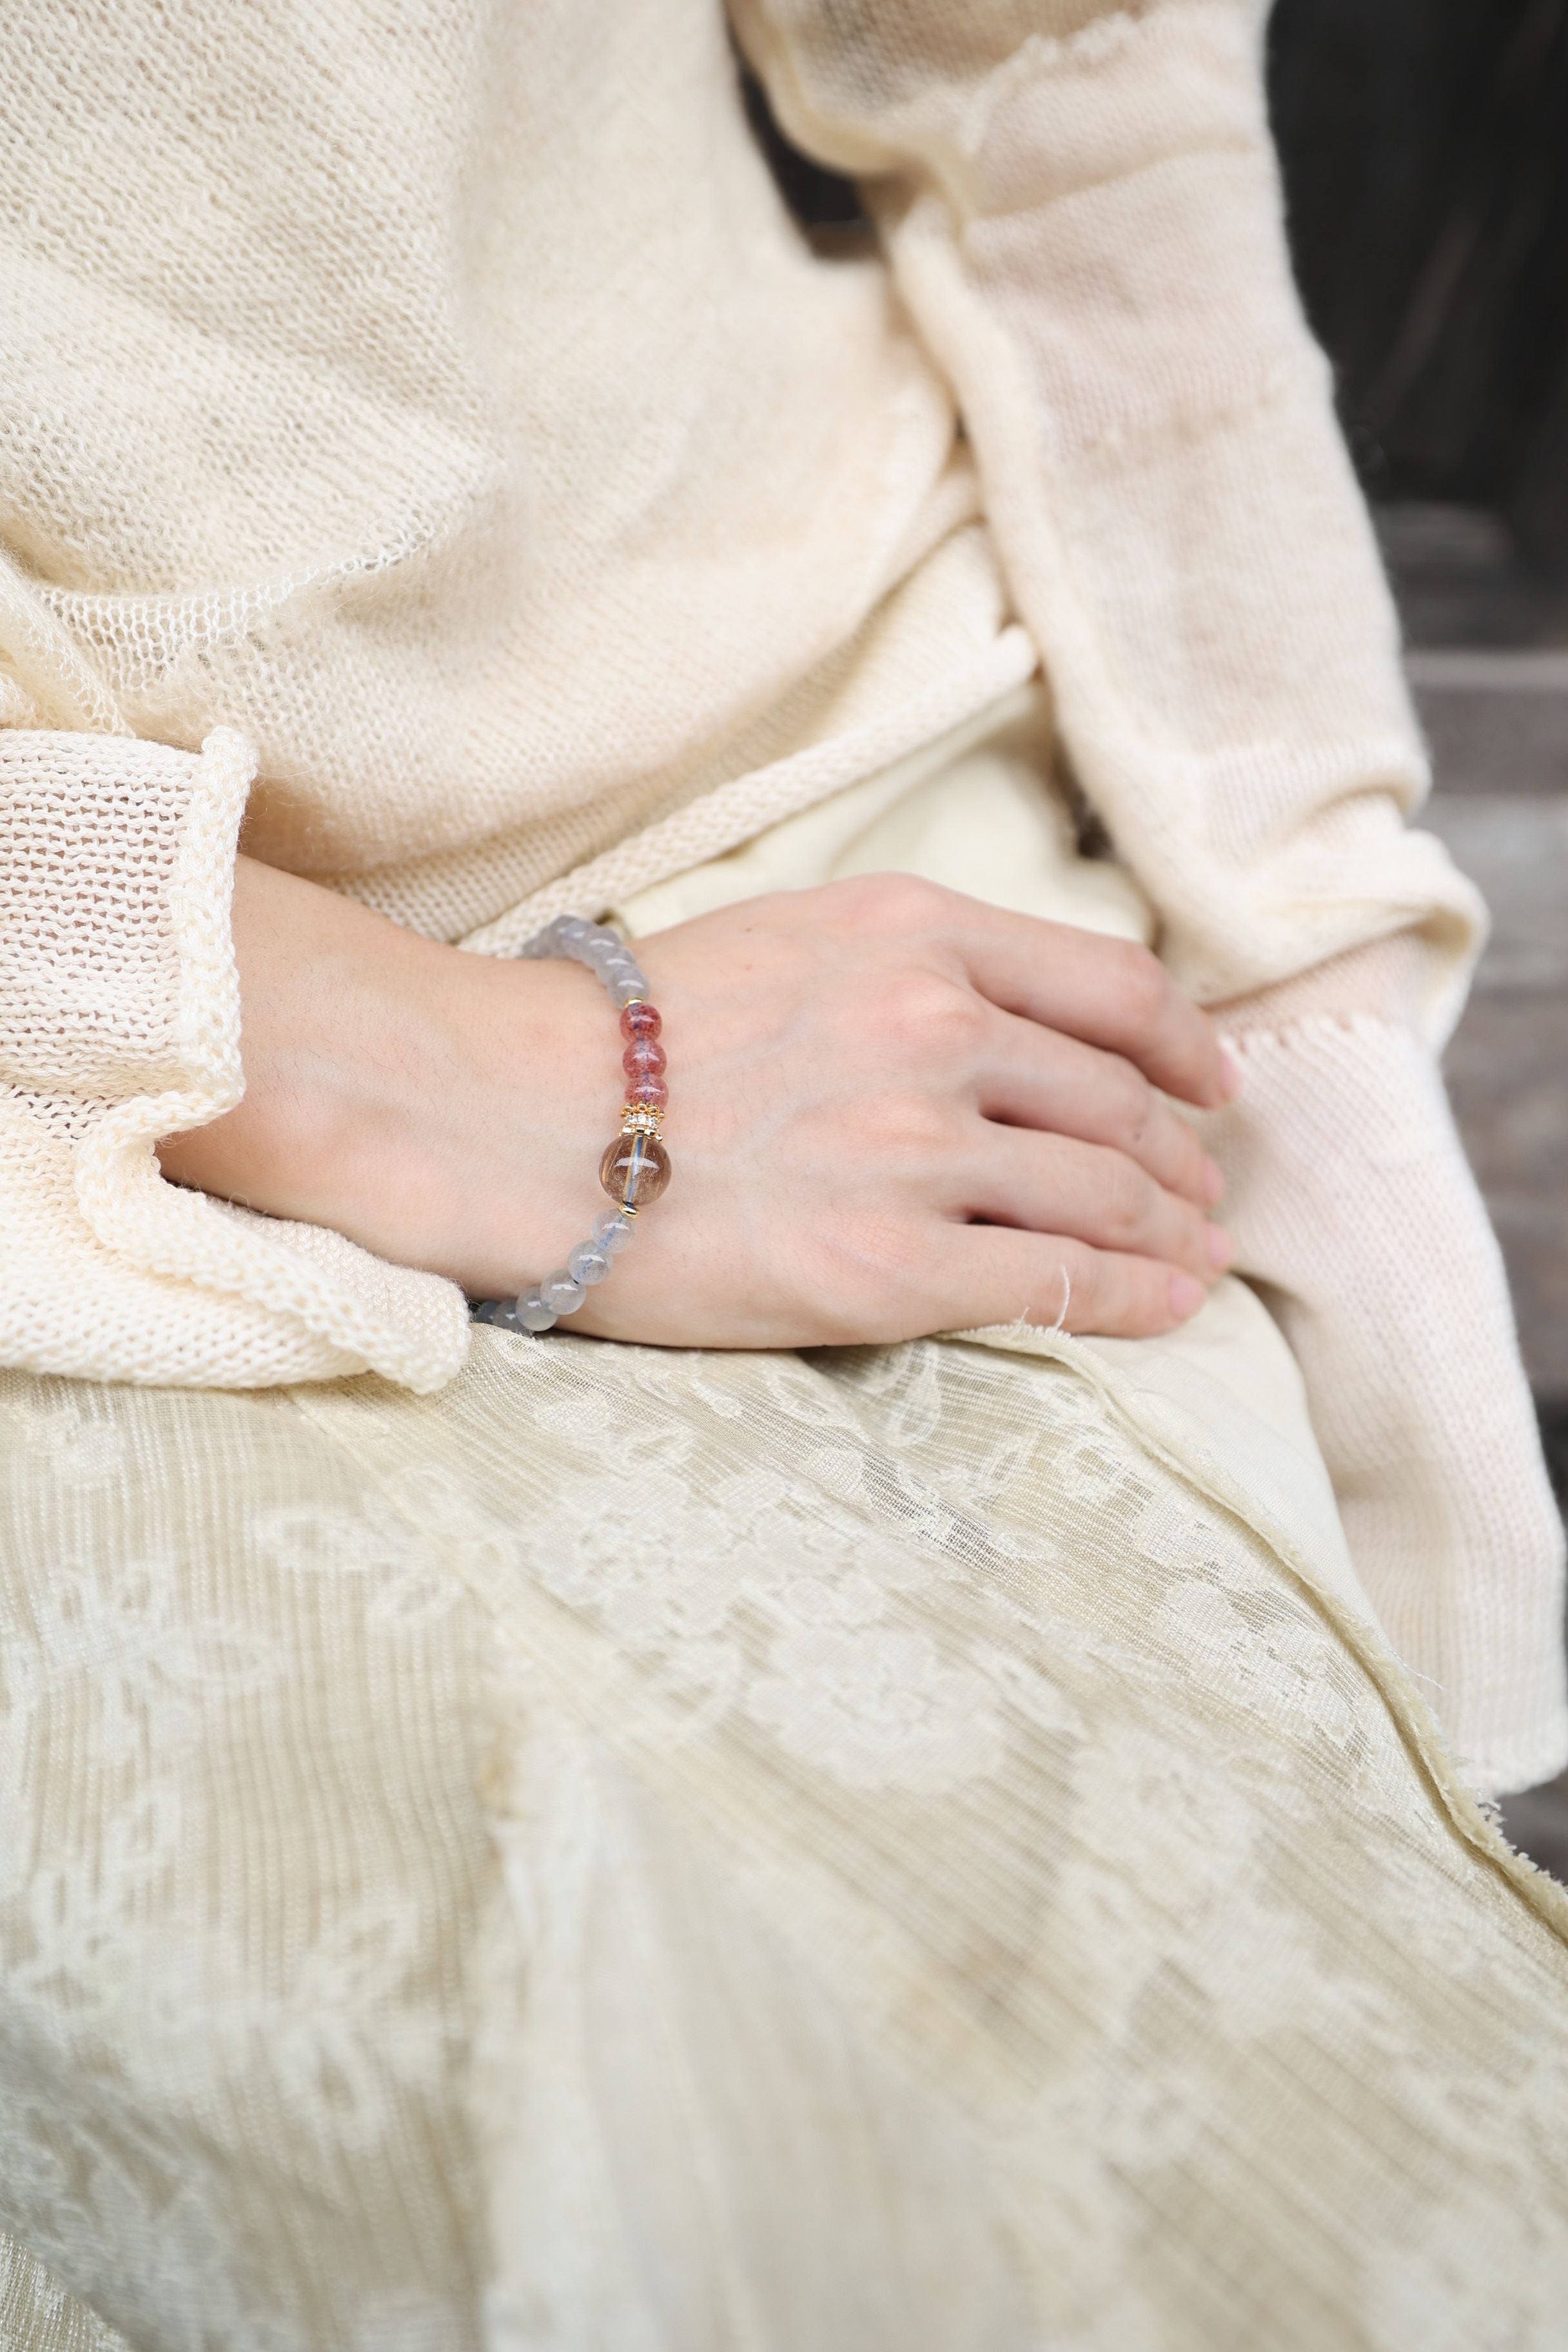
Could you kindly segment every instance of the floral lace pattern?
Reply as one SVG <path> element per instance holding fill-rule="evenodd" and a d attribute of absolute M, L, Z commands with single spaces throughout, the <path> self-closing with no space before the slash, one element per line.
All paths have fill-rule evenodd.
<path fill-rule="evenodd" d="M 1568 1969 L 1553 1901 L 1437 1799 L 1398 1695 L 1259 1537 L 1158 1463 L 1070 1366 L 952 1342 L 799 1358 L 693 1356 L 485 1334 L 454 1390 L 416 1402 L 372 1381 L 257 1398 L 0 1381 L 5 1508 L 0 1602 L 0 2221 L 16 2237 L 0 2295 L 24 2352 L 111 2352 L 114 2342 L 258 2352 L 1028 2352 L 1513 2344 L 1548 2352 L 1567 2287 Z"/>
<path fill-rule="evenodd" d="M 467 2159 L 455 2089 L 466 2031 L 454 1941 L 475 1906 L 486 1853 L 460 1727 L 431 1720 L 460 1680 L 462 1589 L 404 1521 L 317 1466 L 292 1476 L 278 1413 L 247 1400 L 163 1398 L 3 1376 L 0 1430 L 9 1517 L 0 1588 L 0 1944 L 3 2217 L 28 2251 L 138 2344 L 261 2352 L 316 2342 L 435 2352 L 472 2340 L 473 2255 L 460 2214 L 430 2207 L 401 2245 L 391 2219 L 344 2236 L 363 2187 L 371 2213 L 405 2141 L 461 2179 Z M 7 2292 L 34 2306 L 17 2347 L 104 2344 L 53 2285 L 33 2289 L 16 2257 Z M 244 2145 L 249 2171 L 237 2194 L 231 2152 Z M 395 1696 L 401 1712 L 392 1737 L 376 1717 Z M 449 1791 L 432 1816 L 428 1788 Z"/>

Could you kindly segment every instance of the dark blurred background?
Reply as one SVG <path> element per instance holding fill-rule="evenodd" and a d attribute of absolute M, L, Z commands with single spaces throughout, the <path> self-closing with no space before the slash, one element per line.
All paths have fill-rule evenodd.
<path fill-rule="evenodd" d="M 1278 0 L 1269 32 L 1270 95 L 1298 275 L 1309 315 L 1333 363 L 1344 430 L 1373 507 L 1405 620 L 1411 677 L 1434 754 L 1436 788 L 1426 818 L 1489 895 L 1496 929 L 1447 1065 L 1459 1121 L 1505 1247 L 1525 1352 L 1561 1496 L 1568 1486 L 1568 0 Z M 1514 1842 L 1568 1878 L 1568 1777 L 1504 1808 Z"/>
<path fill-rule="evenodd" d="M 1450 502 L 1484 509 L 1500 520 L 1517 555 L 1540 576 L 1518 610 L 1479 616 L 1494 629 L 1536 634 L 1559 619 L 1568 557 L 1568 5 L 1553 0 L 1279 0 L 1270 25 L 1270 97 L 1285 171 L 1298 274 L 1310 320 L 1336 364 L 1345 424 L 1369 490 L 1381 499 Z"/>

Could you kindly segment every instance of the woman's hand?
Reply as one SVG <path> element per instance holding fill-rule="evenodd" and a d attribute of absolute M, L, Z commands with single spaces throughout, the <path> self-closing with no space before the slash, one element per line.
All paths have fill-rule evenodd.
<path fill-rule="evenodd" d="M 1020 1318 L 1080 1333 L 1157 1334 L 1194 1313 L 1231 1253 L 1207 1215 L 1221 1190 L 1218 1173 L 1164 1094 L 1209 1108 L 1235 1087 L 1213 1029 L 1140 947 L 1006 912 L 908 877 L 879 875 L 743 902 L 637 941 L 669 1053 L 671 1185 L 572 1326 L 615 1338 L 676 1345 L 773 1347 L 879 1341 Z M 623 1039 L 598 982 L 575 964 L 485 960 L 423 940 L 316 886 L 241 859 L 235 902 L 247 1095 L 236 1111 L 161 1149 L 168 1175 L 272 1212 L 333 1226 L 384 1255 L 452 1276 L 476 1297 L 513 1293 L 552 1270 L 604 1209 L 596 1160 L 618 1126 Z"/>

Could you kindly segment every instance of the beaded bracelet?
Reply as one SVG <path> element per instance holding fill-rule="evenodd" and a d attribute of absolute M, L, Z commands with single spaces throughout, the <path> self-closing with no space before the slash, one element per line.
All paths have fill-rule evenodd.
<path fill-rule="evenodd" d="M 668 1101 L 665 1053 L 658 1043 L 662 1018 L 647 998 L 647 982 L 629 948 L 607 927 L 568 916 L 556 919 L 519 950 L 521 958 L 573 958 L 597 973 L 620 1013 L 620 1028 L 626 1043 L 622 1063 L 628 1081 L 621 1129 L 600 1158 L 600 1181 L 617 1209 L 596 1223 L 590 1236 L 569 1252 L 565 1265 L 512 1300 L 488 1300 L 472 1307 L 473 1320 L 540 1334 L 581 1307 L 588 1288 L 605 1279 L 613 1259 L 630 1241 L 637 1211 L 660 1197 L 668 1184 L 672 1165 L 658 1129 Z"/>

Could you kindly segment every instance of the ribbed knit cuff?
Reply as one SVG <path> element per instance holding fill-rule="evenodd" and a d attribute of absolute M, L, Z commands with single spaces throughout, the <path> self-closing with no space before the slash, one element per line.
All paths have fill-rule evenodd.
<path fill-rule="evenodd" d="M 1493 1794 L 1548 1778 L 1568 1759 L 1562 1645 L 1563 1535 L 1545 1474 L 1498 1246 L 1461 1150 L 1433 1056 L 1403 1024 L 1365 1014 L 1318 1014 L 1232 1035 L 1247 1080 L 1237 1102 L 1205 1123 L 1205 1138 L 1227 1171 L 1226 1218 L 1239 1247 L 1238 1270 L 1259 1286 L 1300 1361 L 1316 1433 L 1334 1484 L 1352 1559 L 1393 1646 L 1419 1678 L 1478 1790 Z"/>

